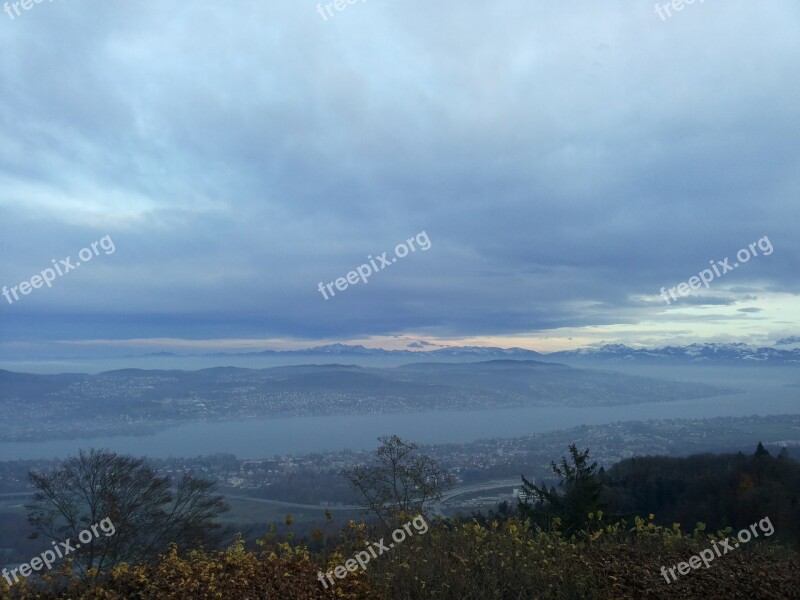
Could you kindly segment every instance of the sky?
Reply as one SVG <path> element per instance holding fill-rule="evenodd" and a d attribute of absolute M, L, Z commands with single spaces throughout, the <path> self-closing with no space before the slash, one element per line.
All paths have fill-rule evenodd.
<path fill-rule="evenodd" d="M 607 342 L 654 346 L 708 342 L 744 342 L 762 347 L 799 334 L 800 184 L 800 3 L 789 1 L 710 0 L 659 16 L 652 2 L 537 2 L 501 0 L 483 3 L 371 0 L 327 8 L 312 1 L 206 2 L 46 0 L 16 14 L 12 2 L 0 16 L 0 287 L 0 359 L 104 353 L 199 352 L 297 348 L 336 342 L 391 348 L 432 348 L 444 345 L 517 346 L 546 352 Z M 677 286 L 753 244 L 759 255 L 682 296 Z M 346 282 L 347 274 L 385 253 L 388 264 L 357 283 Z M 69 269 L 45 286 L 43 271 L 69 257 Z M 416 248 L 400 258 L 394 249 L 411 238 Z"/>

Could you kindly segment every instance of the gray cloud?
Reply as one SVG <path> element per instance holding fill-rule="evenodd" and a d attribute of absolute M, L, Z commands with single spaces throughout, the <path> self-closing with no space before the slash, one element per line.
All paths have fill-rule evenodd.
<path fill-rule="evenodd" d="M 0 310 L 4 342 L 27 339 L 171 336 L 187 338 L 269 336 L 309 339 L 419 332 L 443 336 L 488 336 L 673 319 L 656 302 L 642 302 L 768 234 L 775 249 L 713 283 L 712 297 L 681 298 L 681 304 L 728 306 L 749 296 L 800 292 L 796 275 L 800 180 L 796 166 L 800 88 L 797 28 L 800 6 L 788 3 L 760 6 L 744 1 L 697 5 L 662 23 L 650 7 L 578 2 L 568 6 L 504 0 L 472 7 L 450 2 L 360 3 L 324 22 L 312 3 L 199 3 L 186 6 L 146 0 L 135 4 L 45 3 L 13 20 L 0 16 L 3 103 L 0 114 L 0 247 L 4 256 L 0 285 L 16 284 L 109 232 L 118 252 Z M 425 229 L 433 244 L 326 302 L 315 289 Z"/>

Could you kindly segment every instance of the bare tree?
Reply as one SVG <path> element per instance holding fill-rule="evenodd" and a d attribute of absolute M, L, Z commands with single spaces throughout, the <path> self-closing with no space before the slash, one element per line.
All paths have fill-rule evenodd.
<path fill-rule="evenodd" d="M 37 490 L 32 504 L 28 505 L 28 520 L 35 529 L 33 536 L 43 535 L 57 542 L 70 538 L 74 541 L 80 532 L 105 520 L 114 527 L 105 529 L 88 543 L 83 543 L 75 554 L 77 570 L 84 576 L 90 568 L 104 569 L 125 562 L 150 561 L 167 549 L 172 541 L 182 548 L 218 544 L 221 527 L 213 519 L 229 509 L 222 495 L 214 495 L 216 483 L 184 475 L 173 491 L 170 478 L 158 476 L 146 459 L 93 449 L 88 452 L 81 450 L 78 456 L 67 458 L 58 468 L 46 473 L 31 472 L 28 477 Z"/>
<path fill-rule="evenodd" d="M 441 500 L 443 489 L 452 484 L 452 478 L 441 470 L 437 462 L 428 456 L 416 454 L 418 447 L 415 443 L 407 443 L 397 436 L 377 438 L 381 445 L 377 450 L 375 464 L 357 467 L 342 473 L 365 499 L 367 509 L 375 514 L 385 526 L 389 527 L 396 516 L 402 512 L 409 515 L 425 514 L 429 503 Z"/>

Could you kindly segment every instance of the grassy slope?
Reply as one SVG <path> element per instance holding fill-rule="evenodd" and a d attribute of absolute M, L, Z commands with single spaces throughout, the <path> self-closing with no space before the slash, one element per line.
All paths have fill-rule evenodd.
<path fill-rule="evenodd" d="M 152 567 L 118 567 L 93 586 L 74 582 L 70 592 L 35 594 L 15 585 L 12 598 L 58 598 L 115 599 L 132 598 L 173 599 L 196 598 L 302 600 L 313 598 L 350 598 L 408 600 L 434 598 L 462 600 L 550 598 L 555 599 L 677 599 L 702 598 L 783 599 L 799 597 L 800 579 L 797 556 L 775 540 L 749 544 L 714 560 L 709 569 L 699 568 L 668 585 L 660 573 L 661 566 L 674 566 L 712 544 L 700 531 L 688 536 L 678 529 L 663 529 L 639 518 L 634 526 L 596 524 L 576 539 L 565 541 L 558 535 L 530 532 L 524 523 L 514 520 L 482 526 L 475 522 L 457 525 L 450 522 L 432 523 L 429 532 L 409 537 L 388 553 L 371 560 L 366 571 L 350 574 L 326 592 L 316 578 L 320 557 L 312 557 L 302 548 L 268 544 L 262 552 L 248 552 L 238 545 L 225 552 L 192 553 L 184 558 L 172 553 Z M 375 541 L 362 525 L 352 524 L 326 561 L 329 570 L 364 548 L 365 541 Z"/>

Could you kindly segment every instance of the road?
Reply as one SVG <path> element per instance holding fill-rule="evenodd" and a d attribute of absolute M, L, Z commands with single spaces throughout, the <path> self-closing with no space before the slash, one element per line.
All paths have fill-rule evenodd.
<path fill-rule="evenodd" d="M 435 512 L 440 512 L 440 508 L 448 503 L 451 499 L 463 495 L 483 491 L 520 486 L 520 479 L 513 479 L 492 481 L 483 483 L 464 485 L 447 490 L 443 495 L 441 502 L 434 505 Z M 249 496 L 225 494 L 226 498 L 266 504 L 283 507 L 299 509 L 316 510 L 345 511 L 363 510 L 367 507 L 356 505 L 334 505 L 306 504 L 259 498 Z M 14 493 L 0 493 L 0 498 L 23 497 L 31 497 L 33 492 L 18 492 Z"/>
<path fill-rule="evenodd" d="M 443 494 L 442 503 L 445 503 L 452 498 L 462 495 L 481 491 L 485 491 L 502 488 L 508 488 L 519 487 L 522 482 L 519 478 L 499 480 L 475 484 L 465 485 L 449 490 Z"/>
<path fill-rule="evenodd" d="M 366 509 L 366 507 L 355 505 L 334 505 L 306 504 L 297 503 L 275 500 L 258 498 L 247 496 L 225 494 L 225 498 L 249 501 L 259 503 L 268 504 L 276 506 L 314 510 L 325 510 L 326 508 L 331 511 L 349 511 Z"/>

